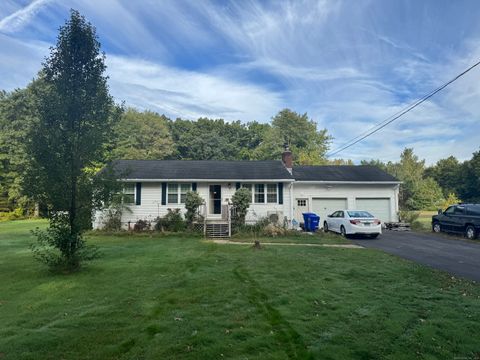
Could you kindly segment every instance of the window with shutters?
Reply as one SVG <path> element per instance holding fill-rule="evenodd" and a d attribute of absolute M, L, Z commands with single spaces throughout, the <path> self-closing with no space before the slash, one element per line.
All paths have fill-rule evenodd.
<path fill-rule="evenodd" d="M 266 185 L 267 189 L 267 203 L 277 203 L 277 184 L 268 184 Z"/>
<path fill-rule="evenodd" d="M 129 204 L 134 204 L 135 202 L 135 184 L 133 183 L 125 183 L 123 187 L 122 198 L 123 203 L 128 205 Z"/>
<path fill-rule="evenodd" d="M 185 202 L 186 197 L 186 193 L 191 190 L 191 184 L 180 184 L 180 203 L 184 204 Z"/>
<path fill-rule="evenodd" d="M 191 190 L 191 184 L 189 183 L 169 183 L 167 187 L 167 203 L 170 204 L 184 204 L 185 202 L 186 197 L 186 193 Z"/>

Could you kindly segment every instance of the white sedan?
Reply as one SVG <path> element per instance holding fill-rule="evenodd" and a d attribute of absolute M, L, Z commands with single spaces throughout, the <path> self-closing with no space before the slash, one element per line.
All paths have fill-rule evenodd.
<path fill-rule="evenodd" d="M 339 233 L 343 236 L 353 235 L 356 234 L 367 235 L 373 238 L 377 237 L 382 233 L 381 225 L 381 221 L 368 212 L 360 210 L 340 210 L 330 214 L 324 222 L 323 227 L 325 232 L 331 231 Z"/>

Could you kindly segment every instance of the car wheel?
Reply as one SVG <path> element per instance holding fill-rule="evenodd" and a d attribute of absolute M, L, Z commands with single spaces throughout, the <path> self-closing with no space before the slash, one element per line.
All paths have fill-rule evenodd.
<path fill-rule="evenodd" d="M 466 238 L 472 240 L 476 238 L 476 233 L 475 229 L 472 225 L 468 225 L 466 228 L 465 233 Z"/>
<path fill-rule="evenodd" d="M 436 233 L 440 233 L 441 232 L 441 228 L 440 223 L 436 222 L 432 225 L 432 231 Z"/>
<path fill-rule="evenodd" d="M 323 229 L 326 234 L 329 230 L 327 222 L 324 222 L 324 224 Z"/>
<path fill-rule="evenodd" d="M 342 225 L 340 229 L 340 232 L 342 237 L 346 237 L 347 236 L 346 231 L 344 226 Z"/>

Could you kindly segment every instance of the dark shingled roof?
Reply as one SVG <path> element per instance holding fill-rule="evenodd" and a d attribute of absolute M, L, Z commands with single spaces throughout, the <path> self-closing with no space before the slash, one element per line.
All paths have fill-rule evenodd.
<path fill-rule="evenodd" d="M 286 169 L 281 161 L 229 161 L 207 160 L 117 160 L 112 163 L 115 172 L 121 177 L 127 179 L 176 179 L 180 180 L 185 179 L 207 179 L 244 180 L 277 180 L 294 179 Z"/>
<path fill-rule="evenodd" d="M 364 182 L 397 182 L 397 179 L 378 168 L 374 166 L 294 166 L 293 171 L 293 176 L 288 172 L 281 161 L 229 161 L 207 160 L 117 160 L 112 163 L 114 171 L 123 179 L 157 179 L 161 180 L 166 179 L 185 180 L 190 179 L 207 180 L 211 179 L 240 180 L 284 180 L 288 179 L 300 181 L 341 181 Z"/>
<path fill-rule="evenodd" d="M 293 175 L 296 181 L 341 181 L 364 182 L 398 182 L 398 180 L 394 177 L 377 167 L 364 165 L 357 166 L 351 165 L 330 165 L 326 166 L 295 166 L 293 169 Z"/>

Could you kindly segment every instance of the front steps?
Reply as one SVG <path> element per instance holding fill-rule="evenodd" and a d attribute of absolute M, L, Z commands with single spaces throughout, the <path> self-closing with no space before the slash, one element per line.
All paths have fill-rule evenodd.
<path fill-rule="evenodd" d="M 206 226 L 205 230 L 205 236 L 208 238 L 229 238 L 231 234 L 230 233 L 230 227 L 228 223 L 208 223 L 204 225 Z"/>

